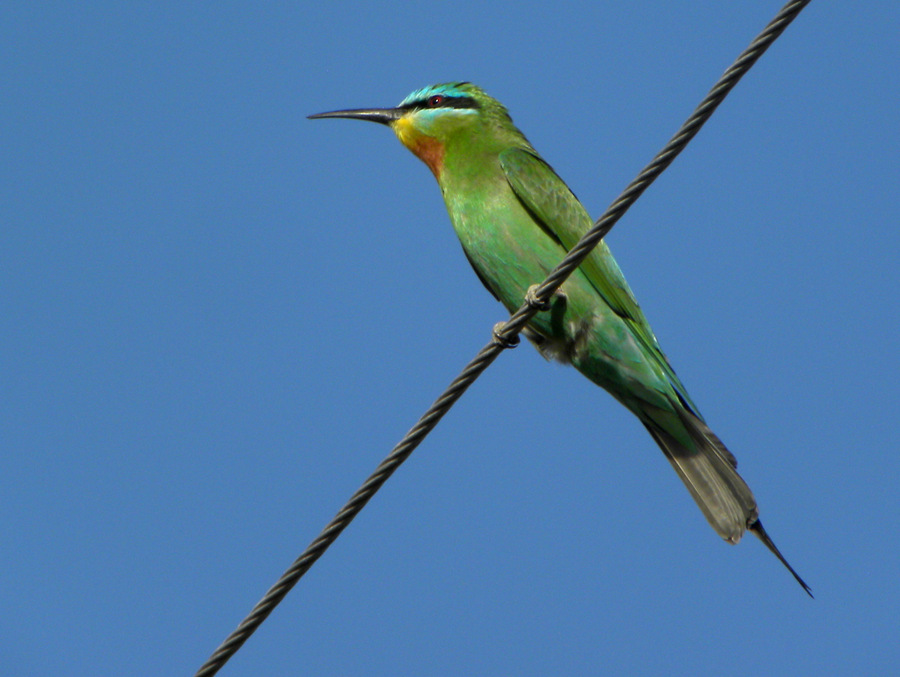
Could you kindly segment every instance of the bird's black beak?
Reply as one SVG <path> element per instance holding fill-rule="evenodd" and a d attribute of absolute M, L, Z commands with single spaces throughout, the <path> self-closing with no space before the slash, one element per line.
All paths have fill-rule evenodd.
<path fill-rule="evenodd" d="M 310 119 L 333 118 L 344 118 L 366 120 L 383 124 L 390 125 L 403 116 L 406 111 L 398 108 L 391 108 L 387 109 L 354 109 L 334 111 L 321 113 L 307 116 Z"/>

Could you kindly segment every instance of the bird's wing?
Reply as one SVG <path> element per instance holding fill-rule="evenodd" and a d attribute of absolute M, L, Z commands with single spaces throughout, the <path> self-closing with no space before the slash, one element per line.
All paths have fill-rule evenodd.
<path fill-rule="evenodd" d="M 569 251 L 593 225 L 591 218 L 570 189 L 544 160 L 529 150 L 515 148 L 503 151 L 500 155 L 501 166 L 513 191 L 545 231 Z M 660 348 L 649 324 L 605 242 L 601 241 L 581 264 L 580 268 L 596 290 L 611 309 L 628 323 L 634 334 L 657 360 L 679 395 L 691 409 L 697 412 L 686 391 Z"/>
<path fill-rule="evenodd" d="M 590 217 L 572 192 L 545 161 L 527 150 L 510 149 L 501 153 L 500 162 L 508 181 L 518 198 L 536 218 L 544 229 L 567 250 L 571 249 L 592 225 Z M 605 244 L 602 240 L 581 265 L 582 270 L 610 307 L 619 315 L 645 326 L 651 342 L 655 343 L 644 316 L 616 263 Z"/>

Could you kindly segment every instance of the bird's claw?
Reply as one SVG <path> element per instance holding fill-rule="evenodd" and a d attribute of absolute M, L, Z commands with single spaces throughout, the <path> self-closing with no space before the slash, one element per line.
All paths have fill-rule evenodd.
<path fill-rule="evenodd" d="M 540 311 L 548 311 L 551 307 L 551 299 L 541 301 L 536 294 L 540 286 L 535 284 L 530 286 L 527 291 L 525 297 L 525 303 L 530 307 Z"/>
<path fill-rule="evenodd" d="M 498 322 L 493 326 L 492 334 L 494 343 L 505 349 L 515 348 L 520 342 L 520 338 L 517 334 L 507 337 L 502 334 L 502 331 L 506 324 L 506 322 Z"/>
<path fill-rule="evenodd" d="M 542 302 L 538 297 L 537 292 L 540 285 L 531 285 L 526 292 L 525 303 L 530 307 L 542 312 L 551 310 L 553 300 L 559 300 L 565 302 L 566 298 L 566 294 L 560 289 L 556 289 L 548 300 Z"/>

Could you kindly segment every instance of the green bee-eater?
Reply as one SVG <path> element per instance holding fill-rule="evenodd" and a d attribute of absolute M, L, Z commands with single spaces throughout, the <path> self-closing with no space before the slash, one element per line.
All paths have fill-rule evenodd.
<path fill-rule="evenodd" d="M 581 203 L 514 125 L 505 107 L 478 87 L 466 82 L 435 85 L 411 93 L 396 108 L 342 110 L 310 116 L 371 120 L 391 127 L 401 142 L 427 165 L 439 183 L 452 224 L 468 259 L 484 286 L 511 312 L 520 307 L 529 288 L 541 282 L 585 232 L 591 228 L 593 222 Z M 736 459 L 707 425 L 669 363 L 605 242 L 601 242 L 553 296 L 548 309 L 535 315 L 523 332 L 546 358 L 569 363 L 596 384 L 607 390 L 639 419 L 663 451 L 715 531 L 729 543 L 736 544 L 747 528 L 760 538 L 809 593 L 809 588 L 785 560 L 762 526 L 753 494 L 736 470 Z"/>

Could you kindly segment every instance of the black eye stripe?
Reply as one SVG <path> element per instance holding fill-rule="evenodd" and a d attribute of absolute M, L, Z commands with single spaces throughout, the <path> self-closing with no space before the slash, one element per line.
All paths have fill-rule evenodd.
<path fill-rule="evenodd" d="M 404 110 L 416 110 L 428 108 L 445 108 L 476 109 L 480 108 L 478 103 L 473 97 L 459 96 L 451 96 L 436 94 L 432 94 L 427 97 L 410 102 L 400 108 Z"/>

